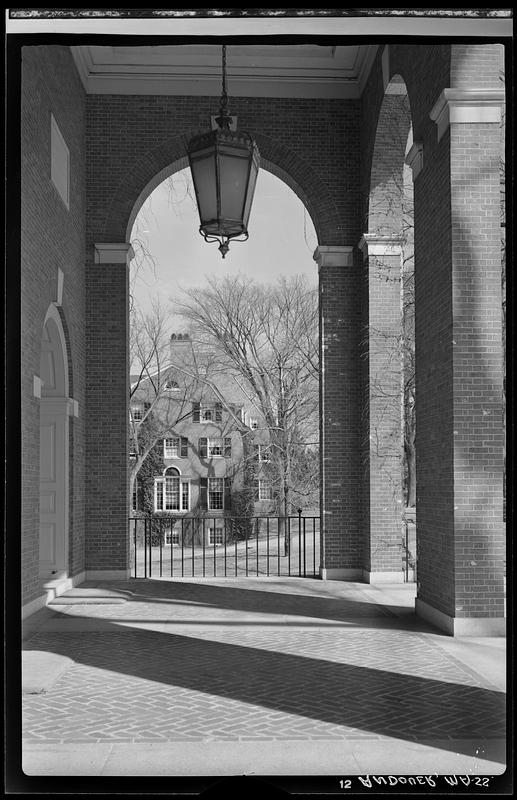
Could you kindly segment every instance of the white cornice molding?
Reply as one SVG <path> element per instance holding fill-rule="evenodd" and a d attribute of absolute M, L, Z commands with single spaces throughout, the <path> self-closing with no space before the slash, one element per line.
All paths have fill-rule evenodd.
<path fill-rule="evenodd" d="M 89 94 L 132 94 L 179 96 L 219 96 L 221 89 L 220 69 L 215 64 L 213 54 L 187 53 L 180 59 L 175 46 L 170 54 L 163 49 L 150 55 L 145 48 L 139 58 L 129 53 L 127 48 L 72 46 L 71 51 L 85 91 Z M 359 47 L 353 64 L 346 56 L 334 57 L 325 56 L 308 58 L 297 52 L 286 58 L 284 46 L 281 57 L 274 58 L 267 52 L 262 60 L 251 54 L 241 54 L 228 69 L 228 88 L 230 97 L 267 97 L 357 99 L 361 96 L 370 73 L 378 47 L 377 45 L 364 45 Z"/>
<path fill-rule="evenodd" d="M 412 171 L 413 181 L 415 181 L 423 168 L 423 142 L 414 142 L 407 154 L 404 162 L 410 167 Z"/>
<path fill-rule="evenodd" d="M 72 55 L 82 84 L 86 92 L 88 92 L 88 78 L 92 68 L 93 64 L 90 54 L 89 47 L 71 46 L 70 49 Z"/>
<path fill-rule="evenodd" d="M 353 265 L 353 246 L 327 246 L 321 245 L 316 248 L 312 257 L 318 265 L 318 269 L 329 266 L 347 267 Z"/>
<path fill-rule="evenodd" d="M 460 123 L 499 123 L 501 119 L 501 112 L 505 99 L 504 89 L 468 89 L 446 88 L 442 92 L 429 114 L 432 121 L 436 123 L 438 142 L 451 124 Z"/>
<path fill-rule="evenodd" d="M 95 264 L 129 264 L 135 254 L 131 245 L 127 243 L 95 243 Z"/>
<path fill-rule="evenodd" d="M 399 256 L 402 254 L 402 250 L 405 239 L 401 236 L 391 235 L 381 235 L 373 233 L 365 233 L 361 238 L 358 245 L 363 254 L 363 258 L 366 259 L 371 256 L 390 256 L 388 255 Z"/>
<path fill-rule="evenodd" d="M 378 49 L 378 45 L 369 45 L 365 56 L 359 68 L 357 79 L 358 79 L 359 92 L 359 96 L 361 96 L 364 90 L 376 57 Z"/>

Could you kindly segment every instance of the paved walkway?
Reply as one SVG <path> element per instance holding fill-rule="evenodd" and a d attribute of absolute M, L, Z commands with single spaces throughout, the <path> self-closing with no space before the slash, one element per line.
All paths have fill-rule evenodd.
<path fill-rule="evenodd" d="M 24 625 L 24 692 L 23 700 L 24 772 L 29 775 L 170 775 L 430 775 L 499 775 L 505 771 L 505 670 L 504 639 L 451 639 L 413 615 L 414 588 L 411 584 L 385 587 L 297 578 L 187 579 L 173 580 L 134 580 L 121 583 L 85 583 L 30 618 Z"/>

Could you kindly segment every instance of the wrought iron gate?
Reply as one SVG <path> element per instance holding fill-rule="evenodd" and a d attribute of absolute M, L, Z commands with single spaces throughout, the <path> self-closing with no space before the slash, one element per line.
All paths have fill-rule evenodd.
<path fill-rule="evenodd" d="M 292 516 L 223 517 L 193 516 L 176 517 L 159 515 L 131 517 L 128 522 L 131 545 L 131 575 L 136 578 L 157 577 L 199 577 L 288 576 L 315 577 L 319 575 L 320 555 L 320 518 L 315 516 L 304 516 L 301 512 Z"/>

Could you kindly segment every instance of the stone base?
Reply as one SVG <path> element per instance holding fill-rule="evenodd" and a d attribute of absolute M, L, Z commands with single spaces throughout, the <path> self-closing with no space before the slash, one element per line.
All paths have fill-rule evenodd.
<path fill-rule="evenodd" d="M 22 606 L 21 612 L 22 620 L 26 619 L 43 608 L 44 608 L 47 602 L 47 594 L 45 593 L 37 598 Z"/>
<path fill-rule="evenodd" d="M 404 573 L 400 570 L 391 572 L 384 572 L 363 570 L 363 580 L 367 583 L 373 584 L 388 583 L 404 583 L 405 579 Z"/>
<path fill-rule="evenodd" d="M 124 581 L 129 579 L 131 575 L 130 568 L 123 570 L 87 570 L 85 580 L 102 581 Z"/>
<path fill-rule="evenodd" d="M 415 599 L 415 611 L 416 615 L 429 622 L 441 630 L 452 636 L 489 637 L 502 637 L 506 636 L 506 619 L 502 617 L 487 617 L 465 618 L 452 617 L 426 603 L 418 598 Z"/>
<path fill-rule="evenodd" d="M 363 575 L 362 569 L 358 568 L 324 568 L 320 567 L 320 579 L 325 580 L 358 581 L 362 581 Z"/>
<path fill-rule="evenodd" d="M 34 600 L 22 606 L 22 620 L 24 620 L 44 607 L 53 600 L 69 590 L 82 583 L 86 580 L 86 572 L 83 571 L 75 576 L 70 577 L 61 576 L 55 579 L 44 581 L 41 585 L 42 594 Z"/>

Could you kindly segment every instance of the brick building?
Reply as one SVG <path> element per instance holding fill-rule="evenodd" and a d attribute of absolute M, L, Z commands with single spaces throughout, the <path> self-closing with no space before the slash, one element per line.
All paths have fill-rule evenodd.
<path fill-rule="evenodd" d="M 169 516 L 191 516 L 195 513 L 207 513 L 211 526 L 206 527 L 207 544 L 213 544 L 213 539 L 222 536 L 222 518 L 231 513 L 242 513 L 236 499 L 246 488 L 249 492 L 255 514 L 273 512 L 273 487 L 266 469 L 269 436 L 260 412 L 243 390 L 237 377 L 221 369 L 210 352 L 195 345 L 187 334 L 172 334 L 170 341 L 170 363 L 162 371 L 163 390 L 156 392 L 157 377 L 139 381 L 132 394 L 130 407 L 131 429 L 137 431 L 133 447 L 138 448 L 138 430 L 145 422 L 147 413 L 152 415 L 161 433 L 152 453 L 164 466 L 153 475 L 153 497 L 152 512 Z M 133 511 L 142 510 L 141 483 L 138 479 L 133 491 Z"/>
<path fill-rule="evenodd" d="M 314 256 L 319 272 L 322 579 L 401 581 L 400 464 L 382 456 L 382 443 L 400 438 L 400 430 L 370 394 L 371 376 L 386 374 L 386 397 L 397 398 L 398 372 L 385 370 L 385 354 L 377 343 L 400 324 L 400 268 L 403 234 L 399 207 L 387 199 L 386 188 L 409 162 L 414 179 L 417 436 L 417 612 L 452 634 L 504 632 L 504 574 L 501 286 L 500 140 L 506 21 L 493 20 L 495 33 L 489 40 L 477 33 L 467 40 L 360 42 L 268 44 L 258 61 L 240 44 L 230 74 L 231 109 L 241 128 L 254 134 L 262 166 L 286 182 L 302 199 L 314 222 L 319 243 Z M 165 177 L 186 166 L 186 145 L 193 134 L 206 129 L 218 108 L 220 47 L 203 43 L 184 53 L 185 44 L 138 43 L 138 59 L 127 68 L 131 45 L 99 47 L 58 38 L 34 44 L 14 40 L 8 45 L 13 76 L 20 67 L 21 201 L 21 307 L 22 531 L 23 614 L 33 613 L 53 593 L 89 578 L 115 579 L 128 577 L 128 263 L 132 253 L 129 233 L 142 202 Z M 385 139 L 397 119 L 398 138 L 389 148 Z"/>

